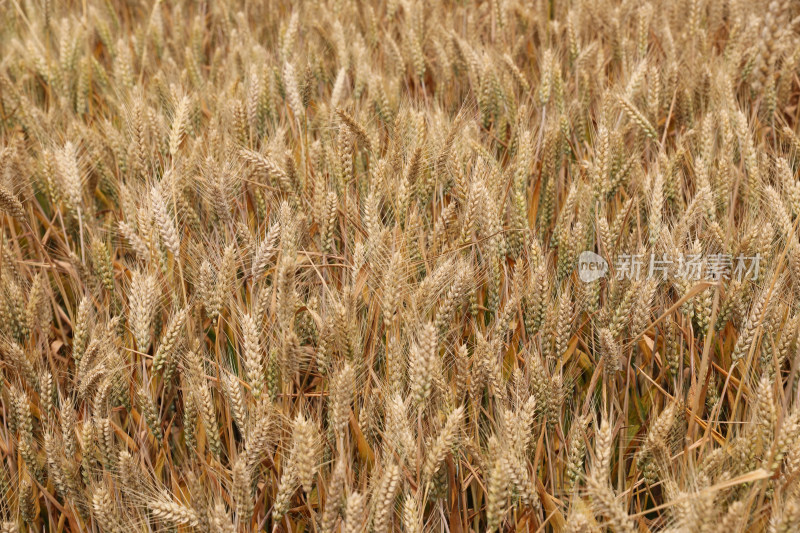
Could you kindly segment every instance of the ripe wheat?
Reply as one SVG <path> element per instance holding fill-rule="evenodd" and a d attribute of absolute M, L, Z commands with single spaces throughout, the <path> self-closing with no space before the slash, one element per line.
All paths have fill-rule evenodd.
<path fill-rule="evenodd" d="M 0 531 L 322 531 L 784 532 L 800 530 L 800 405 L 798 398 L 800 303 L 800 3 L 790 0 L 456 0 L 318 1 L 11 0 L 0 7 Z M 593 257 L 599 279 L 585 279 L 584 258 Z"/>

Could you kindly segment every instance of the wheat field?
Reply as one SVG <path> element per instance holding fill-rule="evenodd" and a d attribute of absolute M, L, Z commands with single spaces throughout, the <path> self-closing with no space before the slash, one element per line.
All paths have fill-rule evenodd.
<path fill-rule="evenodd" d="M 283 0 L 0 0 L 0 532 L 442 532 L 788 532 L 800 530 L 800 221 L 800 3 L 795 0 L 328 0 L 291 2 Z"/>

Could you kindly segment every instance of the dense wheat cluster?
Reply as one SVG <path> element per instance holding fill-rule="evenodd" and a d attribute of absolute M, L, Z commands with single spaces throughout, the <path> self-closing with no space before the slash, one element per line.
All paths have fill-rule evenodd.
<path fill-rule="evenodd" d="M 800 180 L 800 4 L 793 0 L 386 0 L 278 1 L 0 0 L 0 531 L 411 532 L 558 531 L 788 532 L 800 529 L 800 351 Z"/>

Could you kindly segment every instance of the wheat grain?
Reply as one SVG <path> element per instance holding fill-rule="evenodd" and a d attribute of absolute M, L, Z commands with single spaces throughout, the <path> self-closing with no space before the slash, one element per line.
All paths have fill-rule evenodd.
<path fill-rule="evenodd" d="M 241 2 L 144 1 L 88 0 L 76 3 L 11 4 L 0 31 L 0 219 L 0 426 L 0 528 L 110 530 L 174 528 L 216 531 L 344 530 L 789 531 L 797 528 L 798 471 L 797 388 L 800 261 L 795 228 L 800 211 L 798 101 L 799 7 L 791 1 L 507 2 Z"/>

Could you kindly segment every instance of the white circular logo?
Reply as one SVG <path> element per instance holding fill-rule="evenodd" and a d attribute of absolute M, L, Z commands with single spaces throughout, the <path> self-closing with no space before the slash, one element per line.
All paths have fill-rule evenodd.
<path fill-rule="evenodd" d="M 588 283 L 604 277 L 608 270 L 608 265 L 605 259 L 599 255 L 590 251 L 583 251 L 578 258 L 578 270 L 579 278 L 584 282 Z"/>

